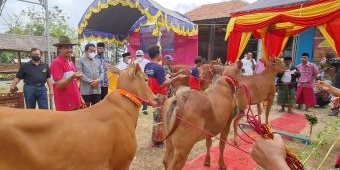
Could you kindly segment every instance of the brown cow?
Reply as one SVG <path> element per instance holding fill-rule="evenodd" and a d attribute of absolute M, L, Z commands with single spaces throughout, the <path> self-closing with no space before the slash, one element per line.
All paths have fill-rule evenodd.
<path fill-rule="evenodd" d="M 268 102 L 265 113 L 265 123 L 268 124 L 269 112 L 273 103 L 275 94 L 275 78 L 278 73 L 284 72 L 286 68 L 283 62 L 279 59 L 269 59 L 268 61 L 264 61 L 266 68 L 261 74 L 257 74 L 249 76 L 242 76 L 240 81 L 240 85 L 245 84 L 248 86 L 250 93 L 252 104 L 257 104 L 258 114 L 261 115 L 262 111 L 261 102 L 267 100 Z M 238 108 L 238 114 L 235 118 L 234 123 L 234 143 L 238 146 L 237 129 L 238 125 L 241 118 L 248 105 L 247 98 L 245 90 L 242 86 L 238 91 L 236 95 L 236 104 Z"/>
<path fill-rule="evenodd" d="M 97 104 L 86 109 L 66 112 L 58 111 L 34 110 L 25 110 L 2 107 L 0 113 L 0 169 L 5 170 L 113 170 L 128 170 L 136 151 L 137 146 L 135 132 L 136 125 L 139 113 L 140 105 L 138 97 L 153 101 L 155 97 L 145 82 L 146 76 L 138 66 L 131 66 L 120 74 L 117 89 L 125 89 L 121 91 L 117 90 L 109 94 L 104 100 Z"/>
<path fill-rule="evenodd" d="M 220 138 L 226 140 L 233 117 L 235 103 L 233 101 L 233 94 L 236 89 L 232 84 L 232 83 L 222 76 L 218 79 L 209 92 L 204 93 L 194 90 L 189 90 L 170 98 L 166 101 L 162 111 L 164 130 L 167 136 L 166 141 L 166 152 L 163 162 L 166 170 L 179 170 L 183 167 L 192 148 L 196 142 L 205 139 L 207 139 L 208 152 L 212 143 L 211 138 L 212 136 L 206 134 L 183 121 L 184 120 L 193 124 L 199 128 L 215 135 L 220 134 Z M 233 66 L 227 66 L 225 72 L 236 80 L 241 77 L 241 70 L 242 64 L 238 63 Z M 226 169 L 223 157 L 223 153 L 225 145 L 221 140 L 220 142 L 220 150 L 219 165 L 221 169 Z M 209 152 L 207 153 L 205 166 L 210 164 L 210 157 Z"/>
<path fill-rule="evenodd" d="M 222 74 L 224 68 L 223 65 L 215 65 L 211 63 L 209 64 L 204 64 L 200 67 L 201 77 L 200 82 L 200 86 L 202 91 L 206 90 L 213 81 L 214 76 L 217 74 Z M 189 86 L 189 82 L 190 70 L 191 66 L 183 65 L 174 65 L 173 68 L 173 72 L 175 73 L 179 71 L 183 71 L 181 73 L 185 75 L 189 75 L 187 77 L 179 79 L 172 84 L 173 89 L 174 87 L 174 92 L 176 93 L 180 86 Z"/>

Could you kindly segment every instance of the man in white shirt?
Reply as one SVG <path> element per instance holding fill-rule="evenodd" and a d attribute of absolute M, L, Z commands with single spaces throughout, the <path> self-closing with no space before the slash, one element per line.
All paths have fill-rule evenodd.
<path fill-rule="evenodd" d="M 240 61 L 243 63 L 243 71 L 242 75 L 249 76 L 249 75 L 253 75 L 254 73 L 255 68 L 256 64 L 256 62 L 253 58 L 253 54 L 252 52 L 248 52 L 244 55 L 246 56 Z"/>
<path fill-rule="evenodd" d="M 137 50 L 136 53 L 136 58 L 135 63 L 138 63 L 144 73 L 144 71 L 145 65 L 150 62 L 149 60 L 144 58 L 144 52 L 141 50 Z M 148 114 L 147 109 L 147 105 L 144 104 L 142 108 L 143 113 L 146 115 Z"/>
<path fill-rule="evenodd" d="M 141 50 L 137 50 L 136 53 L 136 58 L 135 63 L 138 63 L 142 70 L 143 71 L 144 71 L 145 65 L 150 62 L 149 60 L 144 58 L 144 52 Z"/>
<path fill-rule="evenodd" d="M 132 62 L 132 61 L 131 57 L 130 52 L 127 52 L 123 54 L 122 53 L 122 57 L 117 65 L 114 66 L 108 63 L 106 63 L 106 66 L 108 70 L 109 71 L 114 74 L 118 74 L 119 75 L 121 71 L 127 68 Z"/>
<path fill-rule="evenodd" d="M 120 70 L 123 70 L 127 68 L 132 62 L 131 56 L 130 52 L 125 52 L 127 53 L 122 54 L 123 59 L 121 59 L 123 60 L 119 62 L 116 67 Z"/>

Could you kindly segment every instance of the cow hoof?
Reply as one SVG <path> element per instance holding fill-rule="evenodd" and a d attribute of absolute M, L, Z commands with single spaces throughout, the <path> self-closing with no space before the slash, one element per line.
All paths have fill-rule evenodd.
<path fill-rule="evenodd" d="M 234 145 L 238 147 L 239 145 L 239 144 L 238 140 L 234 141 L 236 140 L 233 141 Z"/>
<path fill-rule="evenodd" d="M 204 166 L 209 167 L 210 167 L 210 162 L 205 161 L 204 164 Z"/>
<path fill-rule="evenodd" d="M 219 170 L 226 170 L 226 166 L 224 165 L 222 166 L 221 167 L 220 165 Z"/>

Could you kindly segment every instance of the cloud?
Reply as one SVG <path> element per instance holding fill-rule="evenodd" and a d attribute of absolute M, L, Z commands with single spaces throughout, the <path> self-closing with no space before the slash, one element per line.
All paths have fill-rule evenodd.
<path fill-rule="evenodd" d="M 171 10 L 174 10 L 183 14 L 189 11 L 198 7 L 199 6 L 198 4 L 186 3 L 181 3 L 177 5 Z"/>

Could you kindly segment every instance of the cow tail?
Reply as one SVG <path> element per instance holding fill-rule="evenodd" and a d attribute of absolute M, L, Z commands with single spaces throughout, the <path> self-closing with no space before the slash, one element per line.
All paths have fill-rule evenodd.
<path fill-rule="evenodd" d="M 190 93 L 188 93 L 183 96 L 179 97 L 180 96 L 176 96 L 174 100 L 169 104 L 169 107 L 166 114 L 164 118 L 164 122 L 165 121 L 167 126 L 168 132 L 163 140 L 165 140 L 174 133 L 180 123 L 180 120 L 176 117 L 181 117 L 182 113 L 183 113 L 184 105 L 189 96 L 187 95 Z"/>

